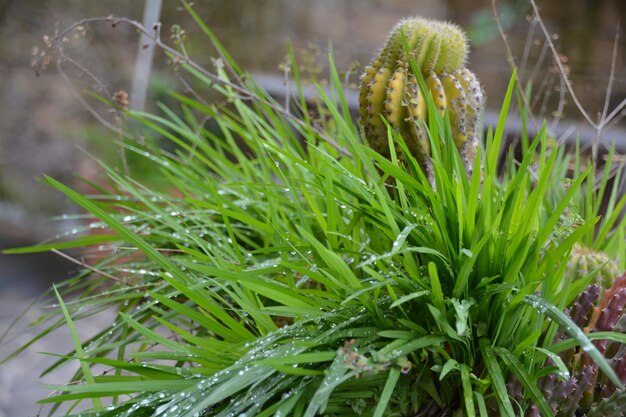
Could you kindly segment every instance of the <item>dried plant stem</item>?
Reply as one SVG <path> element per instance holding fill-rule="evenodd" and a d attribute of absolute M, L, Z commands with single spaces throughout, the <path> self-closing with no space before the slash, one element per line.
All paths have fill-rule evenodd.
<path fill-rule="evenodd" d="M 294 123 L 302 126 L 306 123 L 276 103 L 268 100 L 256 94 L 244 85 L 244 81 L 235 72 L 235 79 L 240 80 L 239 84 L 231 82 L 218 74 L 213 73 L 207 70 L 199 64 L 161 40 L 160 25 L 155 25 L 153 31 L 149 31 L 139 22 L 135 20 L 121 17 L 108 16 L 82 19 L 73 23 L 54 37 L 52 44 L 48 49 L 56 48 L 63 59 L 76 65 L 76 61 L 69 61 L 67 57 L 62 54 L 62 41 L 72 32 L 87 25 L 95 23 L 109 23 L 114 27 L 121 23 L 129 25 L 152 41 L 156 47 L 161 49 L 177 63 L 189 66 L 214 82 L 228 87 L 240 94 L 247 99 L 253 100 L 264 105 L 281 114 Z M 120 130 L 103 118 L 81 97 L 77 97 L 82 105 L 99 121 L 109 128 L 115 131 Z M 340 154 L 349 156 L 349 152 L 338 144 L 328 133 L 318 129 L 317 134 L 337 150 Z M 57 62 L 57 67 L 62 72 L 61 62 Z M 70 80 L 65 73 L 64 79 Z M 80 96 L 74 89 L 75 95 Z M 227 61 L 223 61 L 227 66 Z"/>
<path fill-rule="evenodd" d="M 560 78 L 559 98 L 557 110 L 554 113 L 554 118 L 550 129 L 555 130 L 559 122 L 559 121 L 563 114 L 565 103 L 565 97 L 566 91 L 564 82 L 563 78 Z"/>
<path fill-rule="evenodd" d="M 504 44 L 508 63 L 511 69 L 518 68 L 508 40 L 507 35 L 503 28 L 497 7 L 496 0 L 491 0 L 492 10 L 497 27 Z M 536 131 L 540 130 L 539 129 L 532 114 L 531 107 L 528 102 L 525 92 L 523 90 L 521 80 L 521 75 L 517 72 L 515 76 L 516 78 L 516 88 L 522 100 L 530 115 L 529 119 Z"/>
<path fill-rule="evenodd" d="M 56 249 L 51 249 L 51 253 L 52 252 L 61 257 L 73 263 L 100 275 L 126 286 L 130 286 L 128 283 L 112 275 L 93 267 L 82 260 L 79 260 L 63 252 Z"/>
<path fill-rule="evenodd" d="M 520 78 L 524 76 L 532 43 L 532 41 L 536 27 L 536 21 L 532 15 L 530 18 L 530 27 L 528 31 L 524 49 L 520 65 L 519 74 L 520 72 Z"/>
<path fill-rule="evenodd" d="M 619 22 L 616 28 L 615 36 L 612 54 L 611 65 L 608 83 L 606 93 L 604 105 L 601 117 L 601 120 L 605 120 L 607 118 L 608 108 L 609 108 L 610 96 L 615 78 L 615 73 L 616 61 L 618 50 L 619 39 L 620 35 L 619 34 L 620 29 Z"/>
<path fill-rule="evenodd" d="M 538 74 L 547 54 L 548 50 L 548 46 L 544 43 L 537 59 L 537 60 L 533 66 L 533 68 L 530 75 L 527 79 L 528 82 L 532 82 L 536 79 Z"/>
<path fill-rule="evenodd" d="M 607 115 L 613 84 L 615 77 L 615 70 L 618 50 L 620 25 L 618 23 L 616 30 L 616 34 L 613 48 L 611 66 L 609 78 L 603 111 L 599 125 L 601 129 L 614 122 L 614 118 L 619 115 L 617 119 L 621 118 L 624 114 L 623 110 L 626 105 L 626 99 L 622 100 L 619 105 L 617 105 L 611 113 Z"/>
<path fill-rule="evenodd" d="M 546 42 L 552 53 L 559 70 L 571 97 L 582 115 L 589 124 L 595 128 L 598 128 L 580 102 L 573 88 L 571 81 L 567 75 L 567 71 L 565 69 L 550 35 L 541 17 L 537 6 L 534 0 L 530 0 L 535 15 L 538 23 L 544 35 Z"/>
<path fill-rule="evenodd" d="M 582 105 L 575 92 L 572 83 L 567 74 L 559 57 L 559 55 L 540 15 L 535 0 L 529 0 L 532 6 L 537 20 L 544 34 L 547 44 L 553 55 L 566 87 L 576 106 L 585 119 L 592 127 L 598 131 L 598 137 L 602 134 L 602 129 L 610 123 L 614 117 L 622 111 L 626 105 L 626 98 L 607 115 L 609 103 L 610 95 L 615 77 L 614 77 L 619 40 L 619 24 L 617 28 L 613 50 L 611 66 L 604 106 L 603 110 L 598 122 L 594 122 Z"/>
<path fill-rule="evenodd" d="M 537 24 L 544 35 L 545 42 L 540 54 L 539 61 L 534 67 L 528 80 L 532 81 L 536 78 L 540 64 L 543 60 L 548 50 L 551 52 L 560 75 L 559 104 L 550 127 L 555 128 L 563 112 L 566 92 L 571 96 L 573 102 L 584 119 L 595 131 L 595 136 L 592 144 L 592 157 L 596 161 L 603 132 L 612 126 L 619 119 L 624 116 L 626 105 L 626 99 L 622 100 L 613 110 L 609 110 L 610 98 L 615 78 L 615 72 L 619 41 L 619 24 L 616 30 L 609 77 L 602 112 L 598 114 L 598 120 L 594 121 L 577 96 L 570 78 L 561 58 L 541 16 L 535 0 L 530 0 L 533 11 L 530 27 L 522 59 L 522 69 L 517 73 L 518 89 L 529 114 L 531 122 L 535 124 L 532 114 L 532 110 L 537 103 L 536 99 L 529 105 L 526 96 L 523 92 L 520 80 L 526 68 L 529 51 L 529 46 Z M 497 0 L 491 0 L 492 11 L 505 48 L 508 63 L 513 69 L 517 66 L 509 43 L 498 15 Z M 552 77 L 545 77 L 540 86 L 540 91 L 544 90 Z M 542 108 L 545 108 L 545 96 Z"/>
<path fill-rule="evenodd" d="M 92 79 L 97 79 L 93 74 L 77 62 L 62 54 L 56 63 L 57 69 L 62 79 L 70 89 L 70 91 L 77 101 L 99 122 L 112 131 L 119 132 L 119 128 L 108 121 L 97 112 L 95 108 L 88 103 L 76 89 L 73 85 L 72 81 L 62 67 L 62 63 L 65 61 L 69 62 L 73 65 L 80 69 Z M 104 90 L 106 94 L 110 97 L 110 94 Z"/>

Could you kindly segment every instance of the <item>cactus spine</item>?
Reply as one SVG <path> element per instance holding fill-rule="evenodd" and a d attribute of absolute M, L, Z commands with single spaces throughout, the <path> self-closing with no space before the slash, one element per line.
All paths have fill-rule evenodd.
<path fill-rule="evenodd" d="M 391 32 L 387 43 L 379 55 L 363 72 L 360 96 L 360 115 L 369 145 L 381 154 L 389 156 L 389 148 L 386 126 L 380 115 L 385 117 L 391 126 L 403 137 L 408 149 L 428 175 L 432 175 L 430 140 L 424 124 L 428 116 L 427 101 L 408 62 L 413 58 L 422 75 L 436 107 L 442 114 L 448 110 L 454 142 L 459 150 L 469 174 L 472 169 L 480 134 L 480 117 L 483 106 L 483 96 L 481 87 L 474 74 L 464 67 L 467 51 L 465 35 L 458 27 L 452 24 L 420 18 L 411 18 L 399 22 Z"/>

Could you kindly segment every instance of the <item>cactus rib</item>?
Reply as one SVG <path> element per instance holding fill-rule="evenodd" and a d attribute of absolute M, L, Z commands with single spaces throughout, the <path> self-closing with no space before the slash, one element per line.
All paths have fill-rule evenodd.
<path fill-rule="evenodd" d="M 461 30 L 453 24 L 420 18 L 401 20 L 393 29 L 385 46 L 378 57 L 366 68 L 362 77 L 360 96 L 360 113 L 367 141 L 372 148 L 387 157 L 390 153 L 386 127 L 382 117 L 386 118 L 390 126 L 402 136 L 410 153 L 414 156 L 424 171 L 430 174 L 431 143 L 424 125 L 428 118 L 427 94 L 431 95 L 435 106 L 441 114 L 449 113 L 454 142 L 460 152 L 467 171 L 471 173 L 480 135 L 480 117 L 483 105 L 482 90 L 474 74 L 464 67 L 467 51 L 465 36 Z M 426 83 L 427 91 L 420 91 L 416 76 L 412 72 L 409 65 L 410 59 L 415 61 Z"/>

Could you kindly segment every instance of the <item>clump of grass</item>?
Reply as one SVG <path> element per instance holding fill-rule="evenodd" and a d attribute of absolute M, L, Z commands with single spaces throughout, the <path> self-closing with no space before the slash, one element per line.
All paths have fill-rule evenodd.
<path fill-rule="evenodd" d="M 49 371 L 68 361 L 81 363 L 72 384 L 49 387 L 57 393 L 40 402 L 54 404 L 92 402 L 92 410 L 71 414 L 77 416 L 367 416 L 520 415 L 531 408 L 548 417 L 557 413 L 541 388 L 545 377 L 568 371 L 557 353 L 577 345 L 613 386 L 622 387 L 620 376 L 580 327 L 565 312 L 592 280 L 595 272 L 570 280 L 566 261 L 577 242 L 606 251 L 624 266 L 624 221 L 617 215 L 626 201 L 604 183 L 594 188 L 595 166 L 578 167 L 567 188 L 561 187 L 568 158 L 560 148 L 548 148 L 545 129 L 528 142 L 521 162 L 507 159 L 504 178 L 498 175 L 503 136 L 515 83 L 510 83 L 497 126 L 488 131 L 469 178 L 452 138 L 449 120 L 432 111 L 425 126 L 431 140 L 434 188 L 397 133 L 388 128 L 390 158 L 385 158 L 365 145 L 358 125 L 352 119 L 330 54 L 329 90 L 317 87 L 320 99 L 314 106 L 298 95 L 290 112 L 261 89 L 228 56 L 211 33 L 189 9 L 223 56 L 211 71 L 202 70 L 187 59 L 178 60 L 181 70 L 193 78 L 195 94 L 172 93 L 179 103 L 177 110 L 161 105 L 159 114 L 126 111 L 125 115 L 173 144 L 167 152 L 146 141 L 122 141 L 125 150 L 145 158 L 168 186 L 150 186 L 101 163 L 109 181 L 92 196 L 83 195 L 49 177 L 45 180 L 93 215 L 93 224 L 105 228 L 108 233 L 21 251 L 102 245 L 89 267 L 80 276 L 60 286 L 59 304 L 71 330 L 73 321 L 110 307 L 118 312 L 110 326 L 59 360 Z M 599 200 L 610 191 L 610 214 L 597 223 Z M 626 344 L 625 334 L 605 331 L 601 338 Z M 296 90 L 302 92 L 298 66 L 291 60 Z M 79 289 L 78 299 L 64 302 L 61 293 Z M 206 102 L 198 92 L 210 91 L 215 100 Z M 104 366 L 109 372 L 94 375 L 95 366 Z"/>

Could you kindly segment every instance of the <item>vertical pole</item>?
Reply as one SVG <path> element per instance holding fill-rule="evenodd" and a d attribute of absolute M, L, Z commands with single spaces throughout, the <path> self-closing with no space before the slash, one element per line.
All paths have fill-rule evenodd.
<path fill-rule="evenodd" d="M 133 75 L 130 99 L 130 108 L 133 110 L 143 110 L 145 104 L 153 57 L 154 49 L 154 44 L 146 34 L 141 33 L 138 47 L 138 51 Z M 159 21 L 162 5 L 162 0 L 146 0 L 144 8 L 143 21 L 143 26 L 150 32 L 155 24 Z"/>

